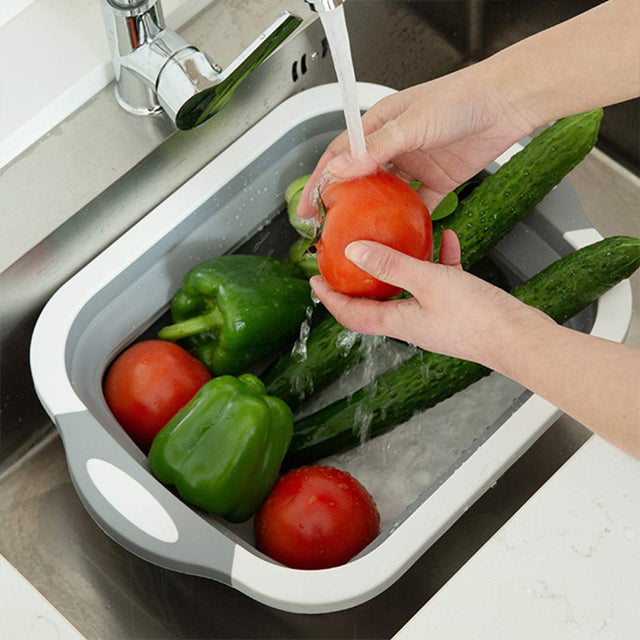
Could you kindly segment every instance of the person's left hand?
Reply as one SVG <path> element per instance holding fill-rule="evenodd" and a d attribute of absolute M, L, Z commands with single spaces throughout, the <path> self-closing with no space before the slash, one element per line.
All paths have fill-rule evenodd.
<path fill-rule="evenodd" d="M 401 288 L 412 294 L 413 298 L 382 301 L 347 296 L 330 288 L 320 276 L 311 278 L 311 284 L 318 297 L 340 324 L 358 333 L 388 336 L 402 340 L 427 350 L 478 362 L 494 368 L 506 339 L 516 325 L 519 331 L 523 322 L 546 320 L 553 322 L 548 316 L 526 305 L 502 290 L 464 271 L 460 264 L 460 247 L 456 234 L 447 229 L 443 234 L 438 264 L 412 258 L 386 246 L 370 241 L 356 241 L 347 246 L 345 254 L 355 264 L 377 278 Z"/>

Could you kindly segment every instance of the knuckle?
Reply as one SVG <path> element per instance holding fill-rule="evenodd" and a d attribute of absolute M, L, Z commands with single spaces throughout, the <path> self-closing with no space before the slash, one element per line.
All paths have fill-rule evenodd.
<path fill-rule="evenodd" d="M 366 137 L 366 145 L 368 154 L 378 163 L 384 162 L 391 151 L 394 155 L 399 150 L 404 148 L 406 140 L 406 135 L 404 130 L 396 120 L 392 119 L 387 121 L 375 132 Z"/>
<path fill-rule="evenodd" d="M 411 310 L 412 306 L 408 301 L 401 302 L 389 307 L 381 320 L 384 333 L 389 336 L 402 339 L 406 339 L 406 335 L 412 324 Z"/>
<path fill-rule="evenodd" d="M 374 271 L 373 275 L 384 281 L 388 281 L 393 278 L 394 275 L 397 271 L 397 261 L 395 256 L 388 252 L 384 251 L 375 256 L 374 263 Z"/>
<path fill-rule="evenodd" d="M 388 135 L 395 149 L 401 147 L 405 144 L 406 139 L 405 130 L 400 124 L 397 119 L 391 119 L 385 126 Z"/>

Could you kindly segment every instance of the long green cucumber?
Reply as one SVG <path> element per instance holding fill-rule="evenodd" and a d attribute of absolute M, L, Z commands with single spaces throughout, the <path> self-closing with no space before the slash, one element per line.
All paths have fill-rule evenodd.
<path fill-rule="evenodd" d="M 492 175 L 485 178 L 457 207 L 455 213 L 443 219 L 442 223 L 434 227 L 434 254 L 438 255 L 443 231 L 452 228 L 460 240 L 462 250 L 462 266 L 466 269 L 483 256 L 519 222 L 570 171 L 586 156 L 596 142 L 603 113 L 601 108 L 559 120 L 541 133 L 509 160 Z"/>
<path fill-rule="evenodd" d="M 409 419 L 413 414 L 433 406 L 488 374 L 490 370 L 483 366 L 466 360 L 420 351 L 409 359 L 383 373 L 372 382 L 350 396 L 335 402 L 295 423 L 293 437 L 285 462 L 289 467 L 313 461 L 356 445 L 360 442 L 361 436 L 358 432 L 358 424 L 365 418 L 369 437 L 376 436 Z M 585 308 L 618 282 L 630 276 L 640 265 L 640 239 L 619 236 L 606 239 L 565 256 L 513 290 L 512 294 L 522 301 L 543 311 L 561 324 Z"/>
<path fill-rule="evenodd" d="M 460 240 L 464 268 L 469 269 L 494 246 L 572 169 L 586 156 L 596 141 L 602 114 L 602 110 L 594 110 L 560 120 L 538 135 L 493 174 L 485 178 L 458 206 L 455 212 L 434 225 L 434 255 L 438 255 L 443 230 L 449 228 L 455 230 Z M 298 353 L 288 352 L 275 361 L 261 376 L 269 394 L 278 396 L 295 409 L 307 398 L 324 388 L 362 358 L 369 338 L 350 332 L 330 316 L 312 329 L 308 336 L 304 360 Z"/>

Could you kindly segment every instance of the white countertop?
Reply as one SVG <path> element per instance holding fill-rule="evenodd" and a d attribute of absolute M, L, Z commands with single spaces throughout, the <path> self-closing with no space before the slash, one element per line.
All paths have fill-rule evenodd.
<path fill-rule="evenodd" d="M 14 568 L 0 554 L 0 622 L 0 636 L 4 640 L 82 640 L 83 637 L 71 623 L 65 618 Z"/>
<path fill-rule="evenodd" d="M 396 640 L 427 638 L 501 639 L 554 638 L 583 640 L 587 638 L 629 640 L 640 637 L 640 479 L 640 463 L 594 436 L 511 518 L 396 636 Z"/>

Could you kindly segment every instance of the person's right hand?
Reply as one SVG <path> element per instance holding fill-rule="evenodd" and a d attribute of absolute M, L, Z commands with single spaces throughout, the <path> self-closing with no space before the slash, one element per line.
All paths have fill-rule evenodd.
<path fill-rule="evenodd" d="M 555 324 L 549 317 L 498 288 L 463 270 L 460 263 L 461 258 L 459 240 L 451 229 L 443 232 L 439 264 L 413 258 L 384 245 L 369 241 L 356 241 L 347 246 L 345 254 L 355 264 L 378 279 L 401 288 L 413 295 L 407 299 L 378 300 L 348 296 L 331 289 L 321 276 L 314 276 L 310 282 L 318 298 L 340 324 L 357 333 L 389 336 L 409 343 L 429 351 L 474 361 L 495 369 L 499 366 L 512 336 L 542 324 Z"/>
<path fill-rule="evenodd" d="M 314 218 L 317 214 L 314 194 L 325 179 L 346 179 L 368 174 L 391 162 L 394 169 L 412 180 L 421 181 L 419 193 L 430 211 L 450 191 L 475 175 L 516 141 L 531 132 L 534 126 L 510 104 L 508 98 L 493 88 L 489 75 L 481 63 L 449 75 L 399 92 L 380 100 L 362 118 L 366 141 L 367 155 L 351 159 L 347 132 L 343 133 L 332 142 L 320 159 L 301 197 L 297 214 L 302 218 Z"/>

